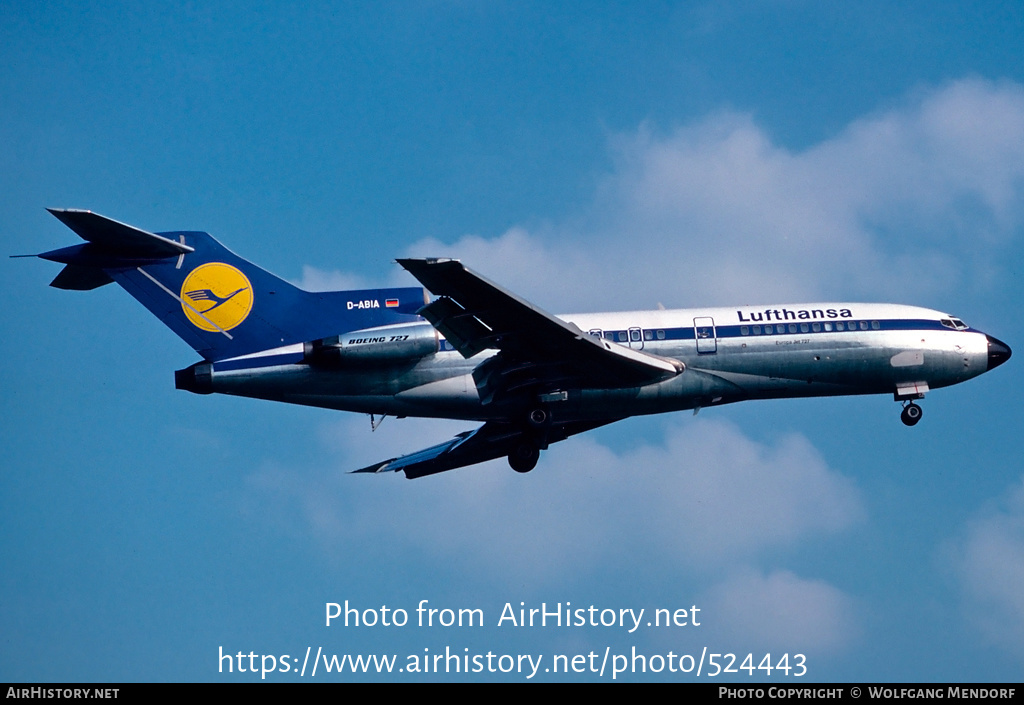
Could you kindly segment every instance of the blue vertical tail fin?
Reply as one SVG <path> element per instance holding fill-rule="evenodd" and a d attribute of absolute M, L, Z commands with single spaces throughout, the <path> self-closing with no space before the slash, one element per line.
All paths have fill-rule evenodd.
<path fill-rule="evenodd" d="M 51 213 L 87 242 L 38 255 L 66 266 L 50 284 L 58 288 L 88 290 L 116 281 L 209 362 L 325 338 L 367 328 L 420 320 L 416 313 L 426 302 L 423 288 L 398 288 L 329 292 L 306 292 L 231 252 L 206 232 L 186 231 L 151 233 L 88 211 L 50 209 Z"/>

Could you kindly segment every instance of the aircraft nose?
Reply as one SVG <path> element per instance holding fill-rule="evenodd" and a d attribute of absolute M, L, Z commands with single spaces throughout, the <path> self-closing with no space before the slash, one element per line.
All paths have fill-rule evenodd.
<path fill-rule="evenodd" d="M 1012 352 L 1008 345 L 990 335 L 986 335 L 988 342 L 988 363 L 987 370 L 990 370 L 1006 362 L 1011 356 Z"/>

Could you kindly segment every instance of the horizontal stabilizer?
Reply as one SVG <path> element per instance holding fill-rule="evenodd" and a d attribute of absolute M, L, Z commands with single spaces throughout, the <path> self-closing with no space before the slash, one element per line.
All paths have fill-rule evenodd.
<path fill-rule="evenodd" d="M 171 257 L 194 252 L 192 247 L 114 220 L 87 210 L 49 208 L 47 210 L 82 238 L 112 252 L 127 256 L 153 258 Z"/>
<path fill-rule="evenodd" d="M 112 278 L 100 269 L 93 267 L 67 264 L 49 285 L 53 287 L 66 290 L 91 290 L 113 282 Z"/>

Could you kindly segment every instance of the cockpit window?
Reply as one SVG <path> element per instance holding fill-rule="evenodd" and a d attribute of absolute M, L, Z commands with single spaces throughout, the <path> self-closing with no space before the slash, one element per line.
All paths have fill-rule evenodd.
<path fill-rule="evenodd" d="M 940 319 L 940 323 L 944 326 L 956 330 L 967 330 L 967 325 L 963 323 L 963 321 L 957 318 L 944 318 Z"/>
<path fill-rule="evenodd" d="M 957 318 L 951 318 L 952 322 L 957 330 L 964 330 L 968 327 L 963 322 L 963 321 Z"/>

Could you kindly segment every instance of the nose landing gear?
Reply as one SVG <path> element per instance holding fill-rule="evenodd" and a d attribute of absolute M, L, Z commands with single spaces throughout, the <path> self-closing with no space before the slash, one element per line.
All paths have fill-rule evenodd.
<path fill-rule="evenodd" d="M 920 420 L 923 414 L 923 411 L 921 407 L 912 401 L 910 402 L 905 402 L 901 414 L 901 421 L 908 427 L 916 425 Z"/>

